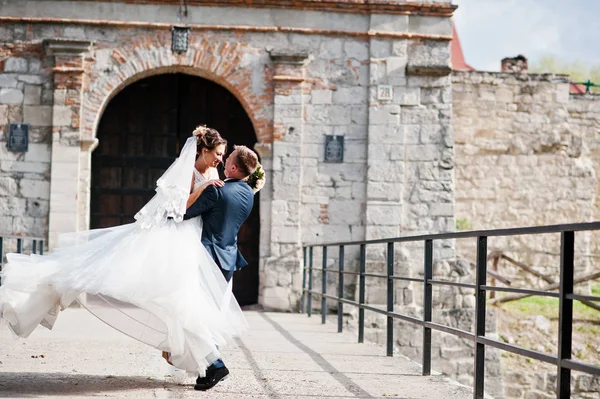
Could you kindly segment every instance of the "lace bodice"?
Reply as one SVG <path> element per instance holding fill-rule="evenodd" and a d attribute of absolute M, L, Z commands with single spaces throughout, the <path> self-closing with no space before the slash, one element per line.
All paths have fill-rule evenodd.
<path fill-rule="evenodd" d="M 198 189 L 200 185 L 206 181 L 206 178 L 195 168 L 193 169 L 194 173 L 194 185 L 193 190 L 194 190 Z M 219 175 L 217 169 L 215 168 L 210 168 L 210 174 L 209 179 L 219 179 Z"/>

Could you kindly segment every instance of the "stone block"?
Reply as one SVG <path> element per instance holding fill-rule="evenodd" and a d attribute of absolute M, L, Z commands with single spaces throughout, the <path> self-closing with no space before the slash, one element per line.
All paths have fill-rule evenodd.
<path fill-rule="evenodd" d="M 368 105 L 355 105 L 351 107 L 351 123 L 358 125 L 368 125 L 369 116 Z"/>
<path fill-rule="evenodd" d="M 0 88 L 16 88 L 18 84 L 17 80 L 16 75 L 12 74 L 0 74 Z"/>
<path fill-rule="evenodd" d="M 388 76 L 405 76 L 407 63 L 407 58 L 403 57 L 387 57 L 386 60 L 386 68 Z"/>
<path fill-rule="evenodd" d="M 66 89 L 58 89 L 53 92 L 54 99 L 54 104 L 55 106 L 60 105 L 65 105 L 66 101 L 66 97 L 67 93 Z"/>
<path fill-rule="evenodd" d="M 392 41 L 385 39 L 372 39 L 370 43 L 371 58 L 385 58 L 391 56 L 392 46 Z"/>
<path fill-rule="evenodd" d="M 27 73 L 28 69 L 28 63 L 25 58 L 17 57 L 10 57 L 6 59 L 4 66 L 4 72 L 23 73 Z"/>
<path fill-rule="evenodd" d="M 16 88 L 2 88 L 0 91 L 0 103 L 5 104 L 20 104 L 23 102 L 24 96 L 22 91 Z"/>
<path fill-rule="evenodd" d="M 369 182 L 367 188 L 367 201 L 375 200 L 400 201 L 402 196 L 403 184 L 398 182 Z"/>
<path fill-rule="evenodd" d="M 41 72 L 42 68 L 42 64 L 40 60 L 36 59 L 30 59 L 28 63 L 28 72 L 32 74 L 37 74 Z"/>
<path fill-rule="evenodd" d="M 437 146 L 433 145 L 426 145 L 407 145 L 406 159 L 410 161 L 432 161 L 436 160 L 441 157 L 440 151 Z"/>
<path fill-rule="evenodd" d="M 308 105 L 306 110 L 307 120 L 310 123 L 321 123 L 329 125 L 345 125 L 351 123 L 351 108 L 340 105 L 319 106 Z"/>
<path fill-rule="evenodd" d="M 402 206 L 398 205 L 387 205 L 383 204 L 369 203 L 366 210 L 366 221 L 367 225 L 397 225 L 401 224 L 402 216 Z"/>
<path fill-rule="evenodd" d="M 311 103 L 314 104 L 330 104 L 332 103 L 333 93 L 331 90 L 312 90 L 311 93 Z"/>
<path fill-rule="evenodd" d="M 387 144 L 404 144 L 405 127 L 398 125 L 369 125 L 369 140 L 376 143 Z M 418 131 L 417 133 L 417 141 L 418 139 Z"/>
<path fill-rule="evenodd" d="M 402 110 L 402 123 L 405 124 L 415 124 L 415 125 L 439 123 L 439 118 L 438 111 L 434 109 L 429 109 L 422 107 L 404 107 Z"/>
<path fill-rule="evenodd" d="M 8 124 L 8 106 L 6 105 L 0 105 L 0 125 L 4 125 Z"/>
<path fill-rule="evenodd" d="M 392 53 L 393 55 L 406 58 L 408 55 L 408 40 L 394 40 L 392 44 Z"/>
<path fill-rule="evenodd" d="M 30 143 L 28 147 L 28 151 L 25 155 L 25 161 L 30 162 L 46 163 L 50 163 L 51 160 L 50 147 L 47 143 Z"/>
<path fill-rule="evenodd" d="M 38 218 L 47 218 L 49 211 L 49 200 L 33 199 L 26 200 L 27 206 L 27 215 L 31 217 Z"/>
<path fill-rule="evenodd" d="M 273 226 L 272 233 L 272 241 L 280 243 L 298 243 L 300 238 L 299 231 L 297 226 Z"/>
<path fill-rule="evenodd" d="M 40 85 L 43 84 L 50 82 L 50 77 L 48 76 L 36 75 L 19 75 L 17 78 L 19 82 L 23 82 L 24 83 Z"/>
<path fill-rule="evenodd" d="M 54 106 L 52 111 L 53 113 L 53 126 L 70 126 L 72 122 L 72 117 L 73 111 L 70 106 Z"/>
<path fill-rule="evenodd" d="M 78 26 L 66 26 L 64 29 L 64 36 L 70 38 L 74 39 L 85 40 L 86 36 L 84 27 Z"/>
<path fill-rule="evenodd" d="M 41 180 L 21 179 L 19 183 L 19 187 L 21 195 L 25 198 L 46 199 L 50 198 L 50 183 L 47 181 Z"/>
<path fill-rule="evenodd" d="M 6 196 L 0 193 L 1 198 L 0 201 L 0 217 L 5 216 L 9 216 L 22 215 L 26 214 L 27 206 L 27 199 L 21 198 Z"/>
<path fill-rule="evenodd" d="M 305 97 L 304 99 L 302 95 L 295 94 L 297 95 L 276 95 L 274 98 L 274 104 L 277 105 L 303 104 L 304 101 L 309 102 L 310 102 L 310 96 L 305 96 L 306 98 Z"/>
<path fill-rule="evenodd" d="M 320 59 L 339 59 L 343 57 L 344 51 L 343 41 L 338 38 L 331 38 L 327 40 L 324 40 L 321 44 L 319 54 Z"/>
<path fill-rule="evenodd" d="M 376 31 L 387 32 L 394 32 L 398 33 L 403 32 L 407 32 L 409 23 L 409 17 L 406 15 L 380 14 L 372 14 L 371 17 L 370 30 Z"/>
<path fill-rule="evenodd" d="M 327 208 L 329 221 L 330 224 L 350 224 L 354 225 L 361 223 L 362 205 L 361 201 L 353 200 L 331 199 Z"/>
<path fill-rule="evenodd" d="M 361 104 L 366 103 L 367 93 L 368 88 L 364 87 L 356 86 L 354 87 L 340 87 L 335 91 L 333 93 L 333 103 L 338 104 Z"/>
<path fill-rule="evenodd" d="M 399 87 L 394 87 L 394 103 L 401 105 L 410 106 L 417 106 L 421 104 L 421 99 L 422 95 L 419 88 Z"/>
<path fill-rule="evenodd" d="M 16 196 L 18 191 L 17 188 L 18 188 L 17 181 L 11 177 L 0 177 L 0 196 L 5 197 L 11 197 Z"/>
<path fill-rule="evenodd" d="M 27 105 L 37 105 L 41 103 L 41 97 L 42 87 L 35 85 L 25 85 L 24 90 L 24 99 L 23 103 Z"/>
<path fill-rule="evenodd" d="M 411 15 L 409 18 L 409 23 L 408 30 L 412 33 L 418 33 L 442 35 L 450 36 L 452 33 L 451 19 L 444 17 L 435 17 L 427 16 Z"/>
<path fill-rule="evenodd" d="M 369 48 L 368 43 L 363 42 L 359 41 L 352 41 L 348 40 L 350 41 L 345 42 L 344 47 L 345 52 L 348 59 L 355 59 L 359 61 L 364 61 L 369 59 Z"/>
<path fill-rule="evenodd" d="M 34 126 L 52 126 L 52 107 L 39 105 L 40 106 L 31 105 L 29 106 L 24 106 L 24 123 L 28 123 Z"/>
<path fill-rule="evenodd" d="M 271 287 L 263 289 L 261 297 L 261 303 L 266 309 L 279 310 L 284 310 L 288 311 L 290 308 L 290 301 L 289 299 L 290 289 L 286 287 Z"/>
<path fill-rule="evenodd" d="M 399 124 L 400 120 L 400 106 L 395 104 L 387 104 L 389 105 L 375 106 L 371 106 L 369 113 L 369 124 L 372 125 L 395 125 Z"/>

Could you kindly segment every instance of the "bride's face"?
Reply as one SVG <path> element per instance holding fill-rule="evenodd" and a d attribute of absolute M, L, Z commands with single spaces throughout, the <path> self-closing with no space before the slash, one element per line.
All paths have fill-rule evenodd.
<path fill-rule="evenodd" d="M 219 163 L 222 163 L 225 150 L 225 145 L 220 145 L 211 150 L 203 149 L 203 158 L 209 167 L 217 167 Z"/>

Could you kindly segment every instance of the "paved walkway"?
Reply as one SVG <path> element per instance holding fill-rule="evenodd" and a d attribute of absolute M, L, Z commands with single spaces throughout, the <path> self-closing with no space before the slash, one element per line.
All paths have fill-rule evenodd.
<path fill-rule="evenodd" d="M 0 397 L 23 398 L 53 397 L 58 398 L 106 397 L 113 398 L 361 398 L 384 397 L 407 398 L 472 398 L 471 390 L 439 376 L 424 377 L 420 375 L 420 366 L 402 357 L 389 358 L 385 356 L 385 348 L 371 344 L 357 344 L 355 335 L 347 333 L 338 334 L 334 325 L 321 325 L 319 317 L 310 318 L 297 314 L 245 312 L 252 330 L 223 351 L 224 358 L 231 372 L 231 377 L 208 392 L 195 392 L 191 385 L 194 379 L 181 372 L 175 372 L 160 356 L 159 352 L 111 329 L 82 309 L 71 308 L 61 314 L 52 332 L 39 327 L 28 340 L 14 340 L 5 325 L 0 330 Z"/>

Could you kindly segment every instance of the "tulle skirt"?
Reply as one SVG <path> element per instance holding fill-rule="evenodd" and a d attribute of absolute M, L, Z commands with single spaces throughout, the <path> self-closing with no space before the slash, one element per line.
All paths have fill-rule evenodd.
<path fill-rule="evenodd" d="M 246 321 L 231 291 L 231 282 L 227 283 L 218 267 L 201 243 L 201 222 L 198 218 L 178 223 L 170 221 L 161 226 L 142 228 L 138 222 L 116 227 L 62 235 L 57 249 L 47 256 L 8 254 L 0 288 L 0 315 L 16 335 L 26 338 L 40 324 L 51 329 L 59 313 L 83 293 L 95 295 L 101 300 L 82 302 L 84 307 L 111 326 L 136 339 L 163 351 L 170 352 L 170 361 L 177 368 L 205 375 L 206 368 L 220 357 L 218 349 L 247 328 Z"/>

